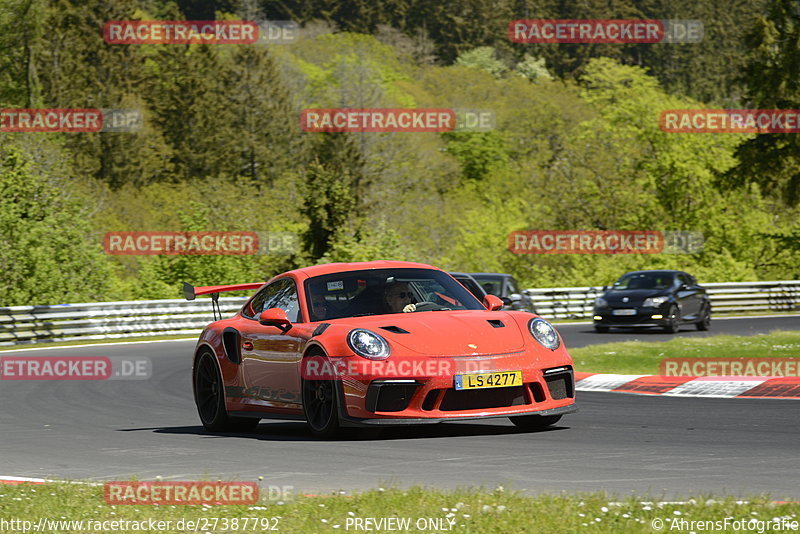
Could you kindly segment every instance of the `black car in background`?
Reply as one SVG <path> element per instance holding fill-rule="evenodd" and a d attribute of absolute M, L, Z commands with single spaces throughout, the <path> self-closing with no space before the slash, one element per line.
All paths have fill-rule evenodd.
<path fill-rule="evenodd" d="M 464 286 L 482 303 L 483 299 L 487 294 L 478 282 L 468 273 L 454 272 L 449 272 L 449 274 Z"/>
<path fill-rule="evenodd" d="M 611 327 L 647 327 L 660 326 L 667 332 L 676 333 L 682 324 L 695 324 L 698 330 L 708 330 L 710 326 L 711 306 L 706 290 L 697 283 L 693 276 L 681 271 L 667 270 L 632 271 L 623 275 L 595 301 L 594 320 L 594 327 L 597 332 L 608 332 Z"/>
<path fill-rule="evenodd" d="M 504 303 L 503 309 L 525 311 L 532 313 L 537 313 L 534 303 L 528 296 L 523 294 L 519 289 L 519 285 L 515 279 L 510 274 L 492 273 L 467 273 L 476 280 L 487 294 L 492 294 L 501 298 Z"/>

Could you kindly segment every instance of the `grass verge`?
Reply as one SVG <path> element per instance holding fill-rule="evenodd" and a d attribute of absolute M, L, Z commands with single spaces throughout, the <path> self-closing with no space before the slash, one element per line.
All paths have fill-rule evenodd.
<path fill-rule="evenodd" d="M 160 532 L 237 532 L 332 533 L 368 530 L 357 526 L 357 520 L 397 518 L 396 523 L 372 524 L 372 532 L 404 531 L 415 532 L 512 533 L 543 532 L 652 533 L 660 530 L 675 531 L 680 521 L 761 521 L 765 528 L 726 528 L 732 532 L 748 531 L 765 532 L 777 531 L 775 522 L 793 523 L 796 532 L 800 503 L 775 503 L 762 496 L 741 501 L 731 497 L 699 496 L 682 503 L 642 502 L 641 498 L 630 497 L 621 501 L 604 494 L 526 496 L 498 488 L 493 491 L 479 490 L 460 490 L 448 492 L 418 488 L 375 490 L 353 495 L 301 496 L 281 501 L 264 500 L 252 506 L 112 506 L 105 503 L 101 486 L 93 486 L 58 483 L 45 485 L 0 486 L 0 527 L 4 531 L 23 531 L 1 524 L 2 520 L 31 521 L 31 527 L 43 517 L 51 520 L 84 523 L 47 523 L 44 532 L 85 533 L 102 531 L 92 522 L 113 521 L 171 521 L 160 526 Z M 140 532 L 144 529 L 118 523 L 116 530 L 105 524 L 105 531 L 124 532 Z M 685 524 L 681 531 L 700 531 Z M 193 529 L 185 529 L 188 521 L 196 521 Z M 791 531 L 790 525 L 779 530 Z"/>
<path fill-rule="evenodd" d="M 647 342 L 631 341 L 594 345 L 569 350 L 574 362 L 575 370 L 585 372 L 631 374 L 659 374 L 659 362 L 665 358 L 736 358 L 740 357 L 757 358 L 800 357 L 800 331 L 773 331 L 768 334 L 749 336 L 720 335 L 702 338 L 698 337 L 687 338 L 679 337 L 666 342 Z"/>

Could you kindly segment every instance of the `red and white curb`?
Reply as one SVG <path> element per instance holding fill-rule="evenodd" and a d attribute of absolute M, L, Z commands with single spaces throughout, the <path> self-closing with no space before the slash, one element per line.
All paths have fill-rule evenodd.
<path fill-rule="evenodd" d="M 17 477 L 4 476 L 0 476 L 0 484 L 10 485 L 27 484 L 43 484 L 49 481 L 45 479 L 39 478 Z"/>
<path fill-rule="evenodd" d="M 642 375 L 601 374 L 575 372 L 576 391 L 594 391 L 651 395 L 659 395 L 687 397 L 800 399 L 800 377 L 777 377 L 733 376 L 707 377 Z"/>
<path fill-rule="evenodd" d="M 54 483 L 67 484 L 76 484 L 98 486 L 102 484 L 98 483 L 75 481 L 55 480 L 40 478 L 21 477 L 7 476 L 0 476 L 0 485 L 38 484 Z"/>

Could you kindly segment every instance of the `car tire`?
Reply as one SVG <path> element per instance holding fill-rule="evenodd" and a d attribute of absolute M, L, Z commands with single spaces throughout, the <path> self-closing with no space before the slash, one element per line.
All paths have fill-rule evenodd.
<path fill-rule="evenodd" d="M 671 305 L 669 309 L 667 316 L 667 322 L 663 328 L 665 332 L 670 333 L 677 333 L 680 328 L 680 315 L 677 306 Z"/>
<path fill-rule="evenodd" d="M 524 416 L 517 416 L 509 418 L 514 425 L 525 430 L 541 430 L 557 423 L 561 419 L 561 415 L 546 416 L 536 415 L 526 415 Z"/>
<path fill-rule="evenodd" d="M 708 331 L 710 327 L 711 320 L 710 307 L 706 305 L 702 314 L 700 321 L 696 323 L 697 330 L 702 331 Z"/>
<path fill-rule="evenodd" d="M 596 325 L 595 324 L 594 329 L 597 333 L 608 333 L 610 329 L 610 327 L 606 326 L 602 326 Z"/>
<path fill-rule="evenodd" d="M 195 402 L 201 422 L 206 429 L 212 432 L 249 431 L 255 429 L 260 422 L 260 418 L 240 418 L 228 416 L 225 405 L 224 384 L 213 352 L 207 348 L 203 348 L 196 357 L 193 369 L 193 387 Z"/>
<path fill-rule="evenodd" d="M 301 381 L 301 389 L 303 410 L 309 430 L 314 436 L 327 439 L 342 435 L 342 429 L 339 422 L 339 407 L 337 389 L 338 385 L 336 380 L 325 377 L 318 379 L 308 379 L 304 377 Z M 325 365 L 325 359 L 321 354 L 307 357 L 307 360 L 319 359 L 319 364 L 315 367 L 304 362 L 303 369 L 313 368 L 322 369 L 331 367 Z"/>

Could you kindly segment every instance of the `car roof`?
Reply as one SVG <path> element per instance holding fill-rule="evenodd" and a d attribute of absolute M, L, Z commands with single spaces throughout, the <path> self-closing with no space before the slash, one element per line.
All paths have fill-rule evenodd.
<path fill-rule="evenodd" d="M 473 278 L 473 277 L 470 273 L 460 272 L 449 271 L 448 274 L 455 278 L 457 277 L 468 278 Z"/>
<path fill-rule="evenodd" d="M 317 276 L 342 272 L 362 270 L 402 268 L 414 268 L 440 270 L 436 267 L 426 264 L 403 261 L 390 261 L 382 260 L 380 261 L 341 263 L 331 263 L 318 265 L 296 269 L 285 274 L 293 273 L 300 278 L 309 278 Z"/>
<path fill-rule="evenodd" d="M 509 278 L 513 276 L 509 274 L 497 273 L 467 273 L 474 277 L 491 278 Z"/>
<path fill-rule="evenodd" d="M 642 270 L 638 271 L 632 271 L 628 272 L 623 275 L 633 274 L 654 273 L 669 274 L 684 273 L 684 271 L 674 270 Z"/>

